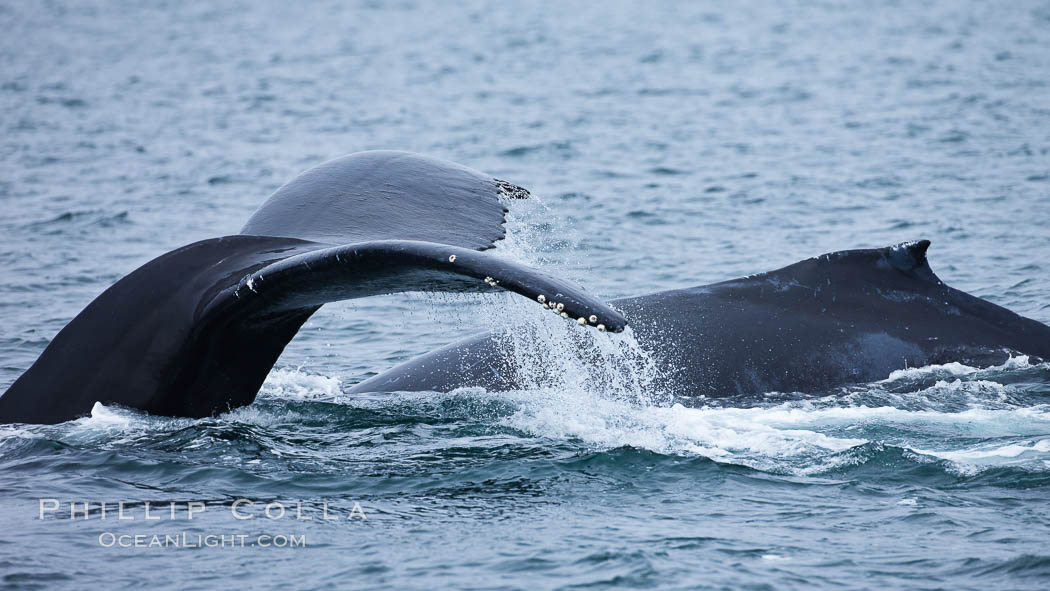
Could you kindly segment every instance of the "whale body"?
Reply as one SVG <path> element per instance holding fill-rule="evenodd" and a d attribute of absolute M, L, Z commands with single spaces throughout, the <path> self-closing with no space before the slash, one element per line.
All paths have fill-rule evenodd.
<path fill-rule="evenodd" d="M 480 252 L 504 237 L 504 200 L 527 197 L 526 190 L 457 164 L 405 152 L 375 151 L 353 154 L 318 165 L 281 187 L 252 215 L 239 234 L 200 241 L 162 255 L 130 273 L 100 295 L 57 334 L 34 364 L 0 397 L 0 423 L 57 423 L 89 414 L 95 403 L 115 404 L 159 415 L 202 417 L 250 404 L 279 355 L 305 321 L 325 302 L 407 291 L 487 291 L 505 289 L 558 308 L 562 315 L 614 333 L 624 328 L 624 317 L 578 287 L 525 266 Z"/>
<path fill-rule="evenodd" d="M 622 313 L 653 360 L 667 390 L 681 396 L 750 397 L 772 392 L 823 393 L 843 386 L 886 378 L 894 370 L 956 361 L 984 366 L 1003 362 L 1012 353 L 1050 360 L 1050 327 L 944 284 L 931 269 L 926 256 L 930 241 L 922 240 L 878 249 L 850 250 L 821 255 L 774 271 L 709 285 L 614 300 L 610 303 Z M 492 392 L 522 389 L 527 379 L 519 374 L 520 364 L 506 358 L 511 349 L 502 345 L 500 335 L 484 334 L 466 339 L 407 362 L 353 386 L 349 392 L 448 391 L 463 387 L 483 387 Z"/>

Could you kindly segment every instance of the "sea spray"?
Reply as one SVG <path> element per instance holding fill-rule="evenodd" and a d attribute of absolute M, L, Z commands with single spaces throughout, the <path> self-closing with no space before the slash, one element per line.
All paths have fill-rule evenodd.
<path fill-rule="evenodd" d="M 669 381 L 660 372 L 651 355 L 629 325 L 621 334 L 610 334 L 578 326 L 573 319 L 565 319 L 554 313 L 543 314 L 531 303 L 508 293 L 487 303 L 488 329 L 497 337 L 502 356 L 520 388 L 528 390 L 553 389 L 569 393 L 583 393 L 643 406 L 671 404 Z M 552 260 L 542 247 L 547 236 L 555 235 L 570 246 L 569 252 L 577 252 L 575 234 L 568 220 L 550 217 L 549 210 L 540 197 L 534 196 L 529 201 L 513 203 L 507 214 L 507 237 L 497 245 L 499 255 L 526 264 L 551 268 L 573 280 L 576 273 Z M 552 231 L 550 224 L 556 224 L 560 227 Z"/>

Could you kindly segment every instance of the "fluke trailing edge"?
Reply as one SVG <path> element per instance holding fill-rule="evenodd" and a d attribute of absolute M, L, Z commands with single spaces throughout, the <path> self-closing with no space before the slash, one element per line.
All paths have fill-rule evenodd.
<path fill-rule="evenodd" d="M 467 291 L 510 290 L 547 305 L 561 306 L 564 317 L 615 332 L 625 327 L 623 316 L 572 284 L 482 252 L 504 236 L 504 199 L 526 197 L 526 190 L 456 164 L 405 152 L 377 151 L 348 155 L 309 169 L 279 189 L 256 211 L 239 234 L 201 241 L 162 255 L 124 277 L 94 300 L 54 338 L 36 362 L 0 397 L 0 422 L 57 423 L 88 414 L 96 401 L 164 415 L 202 417 L 251 403 L 276 360 L 304 322 L 325 302 L 407 291 Z"/>

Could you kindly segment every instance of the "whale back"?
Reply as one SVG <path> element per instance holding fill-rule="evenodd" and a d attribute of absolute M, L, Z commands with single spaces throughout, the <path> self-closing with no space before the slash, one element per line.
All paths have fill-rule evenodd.
<path fill-rule="evenodd" d="M 662 386 L 684 396 L 754 396 L 769 392 L 824 392 L 843 385 L 886 378 L 894 369 L 957 361 L 979 366 L 1004 362 L 1010 351 L 1050 360 L 1050 327 L 944 284 L 933 272 L 926 257 L 929 241 L 916 241 L 883 248 L 841 251 L 810 258 L 777 270 L 713 284 L 615 300 L 611 303 L 626 316 L 642 346 L 649 350 L 662 376 Z M 518 390 L 517 360 L 504 358 L 508 350 L 490 333 L 463 340 L 404 363 L 352 387 L 351 392 L 450 390 L 475 386 L 493 390 Z"/>
<path fill-rule="evenodd" d="M 434 242 L 478 250 L 491 248 L 494 242 L 503 238 L 506 208 L 500 201 L 501 197 L 520 198 L 529 195 L 525 190 L 462 165 L 417 154 L 395 151 L 368 151 L 348 155 L 325 162 L 302 173 L 277 190 L 251 217 L 242 229 L 241 234 L 287 237 L 331 244 L 341 244 L 389 239 Z"/>

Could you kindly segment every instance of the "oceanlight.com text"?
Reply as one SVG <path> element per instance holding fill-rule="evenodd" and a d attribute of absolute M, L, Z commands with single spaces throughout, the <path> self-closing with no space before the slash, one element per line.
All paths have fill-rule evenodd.
<path fill-rule="evenodd" d="M 99 546 L 110 548 L 128 548 L 151 549 L 176 548 L 243 548 L 247 547 L 278 548 L 305 548 L 307 543 L 305 534 L 261 534 L 257 535 L 241 534 L 204 534 L 185 532 L 170 534 L 120 534 L 113 532 L 102 532 L 98 537 Z"/>

